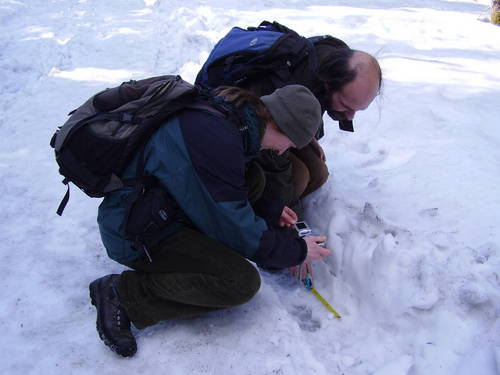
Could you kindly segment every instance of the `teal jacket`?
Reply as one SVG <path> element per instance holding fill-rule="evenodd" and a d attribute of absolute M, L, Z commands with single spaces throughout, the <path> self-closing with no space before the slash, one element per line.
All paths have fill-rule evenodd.
<path fill-rule="evenodd" d="M 279 214 L 269 215 L 267 221 L 257 215 L 247 199 L 248 192 L 245 186 L 245 166 L 249 156 L 245 139 L 237 125 L 222 116 L 205 110 L 195 109 L 186 109 L 166 122 L 151 137 L 145 147 L 145 175 L 155 175 L 160 183 L 173 197 L 198 230 L 226 245 L 247 258 L 263 266 L 282 268 L 299 264 L 306 258 L 307 248 L 304 241 L 274 226 L 278 222 Z M 127 197 L 133 189 L 125 187 L 106 196 L 99 207 L 98 222 L 102 240 L 110 258 L 127 266 L 144 255 L 142 251 L 135 251 L 132 247 L 132 243 L 125 238 L 123 225 L 127 211 Z M 180 229 L 183 224 L 175 222 L 158 234 L 156 243 Z M 121 178 L 134 178 L 138 159 L 137 156 L 128 166 Z"/>

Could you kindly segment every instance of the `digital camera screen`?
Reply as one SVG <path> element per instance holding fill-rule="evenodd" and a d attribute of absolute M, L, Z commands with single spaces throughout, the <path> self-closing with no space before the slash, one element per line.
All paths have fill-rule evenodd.
<path fill-rule="evenodd" d="M 301 230 L 302 229 L 306 229 L 309 227 L 303 222 L 297 222 L 296 225 L 297 228 Z"/>

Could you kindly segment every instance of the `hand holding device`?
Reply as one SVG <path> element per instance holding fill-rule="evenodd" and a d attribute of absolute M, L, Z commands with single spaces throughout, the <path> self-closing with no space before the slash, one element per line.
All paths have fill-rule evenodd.
<path fill-rule="evenodd" d="M 321 259 L 331 254 L 331 250 L 325 247 L 326 236 L 311 236 L 312 231 L 305 221 L 300 221 L 294 224 L 294 226 L 299 236 L 304 239 L 307 245 L 308 253 L 305 262 L 308 263 L 314 260 Z"/>
<path fill-rule="evenodd" d="M 297 223 L 298 217 L 296 213 L 291 209 L 289 207 L 285 206 L 281 214 L 281 216 L 279 220 L 279 226 L 282 227 L 286 226 L 289 227 Z"/>

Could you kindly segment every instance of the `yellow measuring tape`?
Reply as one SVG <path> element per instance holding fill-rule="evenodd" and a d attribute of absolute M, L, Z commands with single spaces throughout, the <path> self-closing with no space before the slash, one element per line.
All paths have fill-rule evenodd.
<path fill-rule="evenodd" d="M 338 313 L 319 293 L 315 288 L 311 288 L 310 290 L 323 304 L 336 318 L 341 319 L 341 317 Z"/>
<path fill-rule="evenodd" d="M 307 274 L 305 279 L 302 281 L 307 289 L 311 291 L 320 301 L 336 318 L 341 319 L 341 317 L 339 313 L 325 300 L 313 286 L 312 283 L 312 279 L 309 274 Z"/>

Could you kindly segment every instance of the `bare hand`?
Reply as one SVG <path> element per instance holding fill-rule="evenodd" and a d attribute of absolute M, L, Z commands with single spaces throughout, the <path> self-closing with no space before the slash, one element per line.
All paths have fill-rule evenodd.
<path fill-rule="evenodd" d="M 322 259 L 330 255 L 331 255 L 331 250 L 323 246 L 320 246 L 319 243 L 325 243 L 327 238 L 326 236 L 307 236 L 303 238 L 307 245 L 307 255 L 305 261 L 301 265 L 293 266 L 288 269 L 291 274 L 296 277 L 299 276 L 300 280 L 304 280 L 308 273 L 312 277 L 312 261 Z"/>
<path fill-rule="evenodd" d="M 281 216 L 278 223 L 280 227 L 284 227 L 285 226 L 290 227 L 297 222 L 298 218 L 297 214 L 291 209 L 289 207 L 285 206 L 281 214 Z"/>
<path fill-rule="evenodd" d="M 322 243 L 326 242 L 327 236 L 307 236 L 303 238 L 307 245 L 307 256 L 305 260 L 306 263 L 309 263 L 313 261 L 325 258 L 331 254 L 331 250 L 325 247 L 318 245 L 318 243 Z"/>
<path fill-rule="evenodd" d="M 311 277 L 313 277 L 312 268 L 312 264 L 307 262 L 305 262 L 300 265 L 294 266 L 289 268 L 289 272 L 295 277 L 299 277 L 301 279 L 299 280 L 304 280 L 308 273 Z"/>

